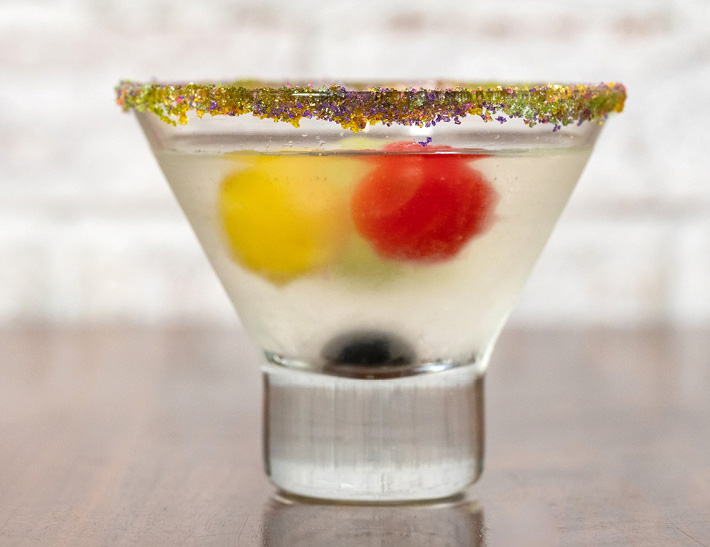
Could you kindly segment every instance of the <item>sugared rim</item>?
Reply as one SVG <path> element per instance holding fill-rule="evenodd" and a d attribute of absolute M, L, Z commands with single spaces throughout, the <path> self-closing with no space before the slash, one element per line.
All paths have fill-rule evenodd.
<path fill-rule="evenodd" d="M 194 111 L 199 118 L 206 114 L 235 116 L 247 114 L 289 123 L 297 127 L 304 118 L 330 121 L 357 133 L 369 124 L 402 125 L 429 127 L 445 121 L 457 124 L 466 116 L 478 116 L 487 122 L 494 121 L 504 123 L 510 119 L 522 119 L 527 125 L 550 124 L 554 131 L 571 124 L 578 125 L 588 121 L 603 122 L 611 112 L 622 112 L 626 95 L 626 88 L 621 83 L 579 84 L 482 84 L 442 83 L 419 86 L 399 84 L 375 85 L 356 84 L 315 86 L 311 83 L 279 84 L 249 81 L 226 83 L 145 83 L 122 81 L 116 88 L 117 102 L 124 110 L 151 111 L 168 124 L 187 124 L 189 111 Z"/>

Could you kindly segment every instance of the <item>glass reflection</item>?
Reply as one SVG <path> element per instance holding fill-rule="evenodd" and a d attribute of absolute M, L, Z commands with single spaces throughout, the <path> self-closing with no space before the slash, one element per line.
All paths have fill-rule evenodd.
<path fill-rule="evenodd" d="M 264 527 L 263 546 L 269 547 L 441 547 L 454 545 L 465 547 L 482 547 L 486 545 L 485 537 L 483 511 L 477 502 L 460 497 L 441 503 L 406 505 L 330 505 L 278 495 L 268 502 L 264 511 Z"/>

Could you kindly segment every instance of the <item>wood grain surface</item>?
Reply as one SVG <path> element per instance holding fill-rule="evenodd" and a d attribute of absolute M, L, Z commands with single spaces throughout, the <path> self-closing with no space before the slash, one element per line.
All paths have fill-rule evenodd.
<path fill-rule="evenodd" d="M 499 342 L 487 379 L 487 459 L 483 477 L 464 497 L 445 504 L 383 507 L 330 506 L 280 499 L 262 472 L 260 428 L 261 382 L 254 352 L 241 332 L 198 330 L 21 330 L 0 332 L 0 546 L 337 546 L 572 546 L 581 545 L 710 546 L 710 333 L 698 331 L 590 332 L 506 331 Z"/>

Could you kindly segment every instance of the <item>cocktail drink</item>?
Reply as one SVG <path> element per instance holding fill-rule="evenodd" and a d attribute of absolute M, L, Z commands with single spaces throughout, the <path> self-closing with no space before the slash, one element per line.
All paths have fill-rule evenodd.
<path fill-rule="evenodd" d="M 626 91 L 620 84 L 499 86 L 454 84 L 317 86 L 252 83 L 170 85 L 123 82 L 117 89 L 119 105 L 134 109 L 162 169 L 247 330 L 263 356 L 265 465 L 272 482 L 288 493 L 321 499 L 378 502 L 438 499 L 459 493 L 479 477 L 483 460 L 483 377 L 496 339 L 582 171 L 605 119 L 622 109 Z"/>

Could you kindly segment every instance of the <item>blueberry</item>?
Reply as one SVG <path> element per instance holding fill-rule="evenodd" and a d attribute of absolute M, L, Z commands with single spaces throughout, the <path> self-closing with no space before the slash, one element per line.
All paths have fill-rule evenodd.
<path fill-rule="evenodd" d="M 351 333 L 347 333 L 337 336 L 325 345 L 322 352 L 322 357 L 330 367 L 344 366 L 349 367 L 365 367 L 369 368 L 386 367 L 399 367 L 412 364 L 416 358 L 413 348 L 403 339 L 395 335 L 378 331 L 358 331 Z"/>

